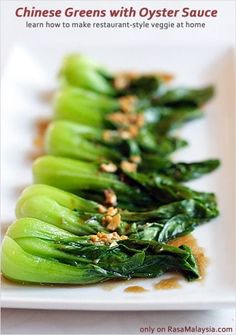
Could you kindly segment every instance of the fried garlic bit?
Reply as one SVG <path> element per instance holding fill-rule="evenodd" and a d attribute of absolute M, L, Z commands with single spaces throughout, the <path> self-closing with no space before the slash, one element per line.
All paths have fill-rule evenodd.
<path fill-rule="evenodd" d="M 124 129 L 120 129 L 118 130 L 119 136 L 120 138 L 124 140 L 127 140 L 132 138 L 132 136 L 130 132 L 128 130 Z"/>
<path fill-rule="evenodd" d="M 136 172 L 137 170 L 137 163 L 135 163 L 127 161 L 122 161 L 120 166 L 123 171 L 132 172 Z"/>
<path fill-rule="evenodd" d="M 156 73 L 152 73 L 157 77 L 158 77 L 163 81 L 167 83 L 173 80 L 174 79 L 174 75 L 166 72 L 154 72 Z"/>
<path fill-rule="evenodd" d="M 116 215 L 118 213 L 118 209 L 113 207 L 109 207 L 106 212 L 107 215 L 112 216 Z"/>
<path fill-rule="evenodd" d="M 140 75 L 136 72 L 122 72 L 118 74 L 117 74 L 114 81 L 114 85 L 115 89 L 121 90 L 127 88 L 129 85 L 131 80 L 137 79 Z"/>
<path fill-rule="evenodd" d="M 131 156 L 130 157 L 130 161 L 137 164 L 141 163 L 141 157 L 138 155 L 133 155 Z"/>
<path fill-rule="evenodd" d="M 104 191 L 105 199 L 105 204 L 111 206 L 107 208 L 101 205 L 100 205 L 98 209 L 99 213 L 104 214 L 102 218 L 102 224 L 106 226 L 106 228 L 113 231 L 117 229 L 119 226 L 121 222 L 121 216 L 118 212 L 118 209 L 114 207 L 117 203 L 117 199 L 116 195 L 113 190 L 109 189 L 108 189 Z"/>
<path fill-rule="evenodd" d="M 108 114 L 107 119 L 108 120 L 116 124 L 118 129 L 115 131 L 105 130 L 103 133 L 103 139 L 107 142 L 111 142 L 115 135 L 116 136 L 124 140 L 132 139 L 137 137 L 139 133 L 140 128 L 142 128 L 145 122 L 144 114 L 140 113 L 135 113 L 135 106 L 137 101 L 137 97 L 129 95 L 131 96 L 125 96 L 118 99 L 120 104 L 121 110 L 113 113 Z"/>
<path fill-rule="evenodd" d="M 105 200 L 105 204 L 111 206 L 115 206 L 117 203 L 117 197 L 115 193 L 112 189 L 106 189 L 105 191 L 104 189 Z"/>
<path fill-rule="evenodd" d="M 102 214 L 106 213 L 107 209 L 105 206 L 101 205 L 99 205 L 98 210 L 99 213 Z"/>
<path fill-rule="evenodd" d="M 121 222 L 121 216 L 118 212 L 118 209 L 113 207 L 109 207 L 104 214 L 103 218 L 102 219 L 102 224 L 106 226 L 106 228 L 112 231 L 116 230 L 119 226 Z"/>
<path fill-rule="evenodd" d="M 107 226 L 107 230 L 108 229 L 112 231 L 115 231 L 119 226 L 121 222 L 121 215 L 119 214 L 115 214 L 117 215 L 114 215 Z"/>
<path fill-rule="evenodd" d="M 117 124 L 118 128 L 117 133 L 118 137 L 125 140 L 127 139 L 136 138 L 138 135 L 140 129 L 144 124 L 144 115 L 140 113 L 141 114 L 125 114 L 118 112 L 109 115 L 108 118 L 111 121 Z M 105 135 L 107 141 L 112 140 L 111 136 L 108 137 L 108 133 L 107 133 L 103 135 Z"/>
<path fill-rule="evenodd" d="M 114 163 L 110 162 L 108 163 L 102 163 L 100 166 L 100 170 L 104 172 L 107 172 L 112 173 L 117 171 L 117 167 Z"/>
<path fill-rule="evenodd" d="M 128 132 L 130 133 L 130 137 L 132 138 L 136 138 L 138 135 L 139 131 L 139 127 L 136 125 L 132 125 L 128 127 Z"/>
<path fill-rule="evenodd" d="M 116 245 L 113 243 L 115 242 L 128 239 L 129 238 L 125 235 L 121 235 L 121 237 L 117 232 L 107 233 L 99 232 L 95 235 L 91 235 L 90 238 L 91 242 L 96 243 L 109 245 L 110 244 Z"/>
<path fill-rule="evenodd" d="M 108 130 L 105 130 L 102 135 L 104 141 L 108 142 L 112 140 L 113 136 L 112 135 L 112 131 Z"/>
<path fill-rule="evenodd" d="M 121 109 L 124 113 L 130 113 L 135 111 L 135 106 L 137 102 L 137 97 L 132 95 L 128 95 L 130 96 L 124 96 L 120 98 L 119 97 L 119 101 Z"/>
<path fill-rule="evenodd" d="M 134 124 L 132 125 L 143 126 L 144 122 L 144 118 L 143 114 L 138 114 L 134 113 L 130 114 L 125 114 L 121 112 L 116 112 L 108 115 L 108 120 L 112 121 L 121 125 L 124 126 Z"/>

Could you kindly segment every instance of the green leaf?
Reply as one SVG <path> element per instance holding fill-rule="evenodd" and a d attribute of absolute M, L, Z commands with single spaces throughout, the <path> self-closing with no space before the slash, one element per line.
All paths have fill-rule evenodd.
<path fill-rule="evenodd" d="M 67 56 L 64 60 L 63 65 L 60 71 L 60 78 L 65 84 L 83 88 L 102 94 L 112 95 L 114 94 L 114 90 L 109 79 L 109 75 L 107 71 L 98 64 L 86 57 L 79 54 L 72 54 Z"/>
<path fill-rule="evenodd" d="M 180 182 L 184 182 L 198 178 L 204 175 L 213 171 L 219 167 L 220 161 L 216 159 L 212 159 L 198 162 L 189 162 L 191 163 L 180 162 L 174 163 L 167 159 L 158 156 L 153 154 L 143 154 L 143 160 L 139 167 L 139 171 L 145 173 L 151 173 L 155 172 L 169 177 L 174 180 Z"/>
<path fill-rule="evenodd" d="M 64 121 L 58 121 L 56 122 L 52 122 L 48 128 L 45 137 L 45 149 L 46 153 L 52 155 L 78 159 L 86 161 L 95 161 L 112 160 L 114 161 L 121 160 L 121 155 L 116 151 L 99 143 L 98 140 L 101 141 L 102 135 L 101 131 L 97 130 L 90 127 L 82 126 L 72 122 Z"/>
<path fill-rule="evenodd" d="M 166 106 L 176 107 L 183 106 L 189 106 L 198 107 L 205 103 L 210 99 L 212 98 L 214 94 L 214 90 L 213 86 L 206 86 L 208 87 L 198 89 L 180 88 L 176 88 L 169 90 L 168 90 L 161 95 L 157 97 L 153 100 L 153 105 L 161 106 L 165 105 Z"/>
<path fill-rule="evenodd" d="M 154 75 L 141 75 L 141 76 L 135 79 L 131 79 L 127 86 L 123 89 L 122 90 L 118 90 L 118 95 L 134 95 L 138 96 L 142 98 L 147 98 L 151 97 L 157 93 L 159 88 L 161 84 L 161 81 L 159 77 Z"/>
<path fill-rule="evenodd" d="M 118 242 L 115 246 L 109 245 L 90 243 L 89 236 L 79 237 L 65 232 L 58 228 L 34 219 L 22 219 L 15 222 L 8 231 L 3 243 L 2 260 L 2 270 L 5 277 L 18 281 L 48 283 L 88 284 L 114 278 L 151 277 L 157 276 L 169 271 L 176 271 L 182 273 L 189 280 L 195 279 L 199 277 L 196 262 L 189 248 L 183 246 L 179 248 L 170 246 L 153 241 L 126 240 Z M 40 231 L 39 227 L 40 223 L 42 227 Z"/>
<path fill-rule="evenodd" d="M 55 99 L 54 108 L 54 115 L 56 119 L 68 120 L 76 122 L 80 124 L 96 127 L 102 127 L 105 123 L 105 114 L 113 111 L 119 109 L 119 104 L 118 100 L 79 88 L 71 87 L 66 87 L 57 94 Z"/>
<path fill-rule="evenodd" d="M 113 274 L 93 264 L 78 266 L 74 266 L 54 261 L 28 253 L 21 248 L 18 243 L 11 238 L 7 236 L 4 239 L 2 247 L 2 272 L 5 277 L 12 280 L 22 282 L 40 283 L 63 284 L 78 284 L 82 285 L 95 283 L 109 279 L 120 278 L 125 278 L 117 274 Z"/>

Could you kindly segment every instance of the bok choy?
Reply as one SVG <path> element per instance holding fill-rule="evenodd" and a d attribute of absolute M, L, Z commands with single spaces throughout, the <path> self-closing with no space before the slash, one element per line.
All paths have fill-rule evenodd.
<path fill-rule="evenodd" d="M 3 250 L 2 269 L 4 276 L 10 279 L 22 282 L 66 284 L 89 284 L 112 279 L 127 279 L 139 277 L 150 278 L 159 276 L 169 271 L 179 272 L 189 281 L 199 278 L 199 271 L 195 260 L 189 247 L 183 245 L 178 248 L 153 241 L 148 241 L 132 240 L 119 238 L 119 234 L 103 234 L 101 239 L 97 242 L 93 242 L 93 235 L 87 235 L 82 237 L 78 237 L 61 229 L 44 222 L 30 218 L 25 218 L 16 221 L 9 229 L 3 242 Z"/>
<path fill-rule="evenodd" d="M 2 272 L 5 277 L 15 281 L 28 283 L 73 284 L 83 285 L 97 283 L 113 279 L 153 278 L 169 272 L 178 272 L 190 281 L 200 277 L 197 261 L 190 247 L 186 245 L 174 246 L 170 245 L 170 241 L 190 233 L 200 225 L 217 217 L 219 212 L 215 193 L 195 190 L 183 183 L 193 180 L 213 171 L 219 167 L 220 162 L 217 158 L 194 162 L 176 161 L 170 155 L 189 144 L 186 140 L 176 136 L 174 130 L 205 114 L 202 108 L 213 96 L 214 90 L 212 86 L 194 89 L 167 86 L 171 76 L 164 73 L 136 73 L 126 72 L 118 74 L 112 73 L 104 67 L 84 56 L 75 54 L 66 56 L 59 73 L 60 88 L 55 96 L 53 120 L 47 128 L 42 142 L 45 155 L 37 158 L 32 166 L 34 183 L 23 191 L 17 202 L 15 214 L 17 219 L 9 228 L 3 241 L 2 250 Z"/>

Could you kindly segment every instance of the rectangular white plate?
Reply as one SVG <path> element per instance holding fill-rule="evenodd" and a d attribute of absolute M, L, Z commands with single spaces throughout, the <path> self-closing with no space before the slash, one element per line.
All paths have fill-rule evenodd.
<path fill-rule="evenodd" d="M 234 152 L 235 115 L 234 104 L 233 51 L 225 48 L 157 48 L 108 48 L 96 49 L 86 47 L 79 51 L 94 57 L 114 70 L 127 69 L 150 71 L 155 70 L 164 70 L 172 72 L 176 75 L 176 84 L 199 86 L 210 83 L 216 85 L 216 96 L 206 108 L 207 113 L 205 118 L 191 123 L 180 130 L 181 136 L 189 140 L 190 146 L 177 154 L 175 158 L 187 161 L 218 157 L 222 160 L 222 166 L 217 172 L 191 183 L 196 189 L 217 192 L 221 214 L 219 218 L 198 228 L 194 233 L 199 245 L 203 247 L 210 261 L 204 281 L 189 283 L 183 281 L 180 289 L 156 291 L 152 286 L 161 279 L 128 281 L 110 288 L 105 284 L 84 287 L 72 286 L 22 286 L 2 280 L 2 306 L 10 308 L 73 309 L 86 310 L 149 310 L 208 309 L 230 307 L 234 304 L 235 235 Z M 14 208 L 17 197 L 15 189 L 31 182 L 31 164 L 25 157 L 32 148 L 35 118 L 52 114 L 51 107 L 40 99 L 41 92 L 55 87 L 55 77 L 63 55 L 71 49 L 60 46 L 41 50 L 40 46 L 33 50 L 17 46 L 12 52 L 2 78 L 2 172 L 2 211 L 3 231 L 14 216 Z M 125 293 L 124 288 L 131 285 L 140 285 L 149 290 L 143 294 Z"/>

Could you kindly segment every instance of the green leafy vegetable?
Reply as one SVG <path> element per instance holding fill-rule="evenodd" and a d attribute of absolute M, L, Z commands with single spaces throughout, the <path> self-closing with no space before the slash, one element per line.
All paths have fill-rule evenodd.
<path fill-rule="evenodd" d="M 94 163 L 89 163 L 65 158 L 49 156 L 44 156 L 39 158 L 34 162 L 33 167 L 34 178 L 36 183 L 40 183 L 55 186 L 65 190 L 89 190 L 93 189 L 98 190 L 102 190 L 111 188 L 118 192 L 131 192 L 132 190 L 129 186 L 119 180 L 117 176 L 111 173 L 100 172 L 98 164 Z"/>
<path fill-rule="evenodd" d="M 16 218 L 31 217 L 54 225 L 74 234 L 79 235 L 95 234 L 98 232 L 110 232 L 103 223 L 103 215 L 99 212 L 100 204 L 87 200 L 67 192 L 45 185 L 33 185 L 24 190 L 17 203 L 16 210 Z M 139 236 L 139 239 L 147 239 L 145 240 L 155 239 L 161 242 L 165 242 L 178 236 L 184 235 L 195 228 L 198 225 L 215 217 L 217 214 L 214 209 L 210 208 L 201 202 L 190 199 L 177 202 L 162 206 L 150 211 L 133 212 L 119 209 L 121 217 L 121 222 L 116 229 L 118 233 L 122 235 Z"/>
<path fill-rule="evenodd" d="M 149 154 L 148 156 L 147 154 L 143 156 L 143 161 L 139 168 L 140 172 L 149 173 L 156 172 L 167 176 L 179 182 L 184 182 L 198 178 L 205 174 L 209 173 L 213 171 L 219 167 L 220 161 L 216 159 L 202 161 L 200 162 L 194 162 L 188 163 L 182 162 L 174 163 L 169 160 L 161 158 L 156 155 Z"/>
<path fill-rule="evenodd" d="M 54 115 L 56 119 L 61 119 L 73 121 L 82 124 L 97 127 L 103 127 L 105 123 L 105 114 L 111 112 L 120 108 L 119 101 L 110 97 L 100 95 L 94 92 L 87 91 L 81 88 L 70 87 L 66 87 L 57 94 L 55 100 L 54 111 Z"/>
<path fill-rule="evenodd" d="M 12 225 L 8 231 L 3 243 L 3 253 L 2 269 L 4 276 L 13 280 L 24 282 L 75 284 L 88 284 L 116 278 L 125 279 L 140 277 L 154 277 L 159 276 L 169 271 L 175 271 L 184 275 L 187 280 L 191 280 L 199 278 L 199 273 L 197 265 L 190 249 L 186 246 L 182 246 L 178 248 L 152 241 L 126 240 L 109 245 L 98 243 L 92 243 L 89 236 L 83 237 L 77 237 L 51 225 L 35 219 L 26 218 L 17 221 Z"/>
<path fill-rule="evenodd" d="M 120 90 L 118 90 L 118 95 L 124 96 L 125 95 L 134 95 L 138 96 L 143 99 L 148 97 L 153 96 L 158 92 L 158 90 L 162 83 L 161 84 L 161 80 L 158 76 L 152 75 L 142 75 L 134 79 L 131 79 L 125 87 L 124 89 Z"/>
<path fill-rule="evenodd" d="M 17 202 L 16 211 L 17 220 L 9 228 L 3 242 L 2 253 L 2 271 L 5 277 L 21 282 L 67 284 L 90 284 L 112 279 L 149 278 L 159 276 L 169 271 L 179 272 L 188 280 L 199 279 L 199 271 L 191 249 L 187 246 L 174 247 L 164 243 L 181 236 L 188 234 L 201 224 L 211 220 L 219 215 L 215 193 L 194 191 L 181 183 L 198 178 L 215 170 L 220 164 L 220 160 L 212 159 L 196 162 L 174 162 L 170 155 L 177 150 L 187 145 L 187 141 L 171 134 L 174 130 L 188 122 L 204 115 L 202 107 L 213 95 L 214 91 L 212 86 L 197 89 L 187 88 L 167 88 L 165 76 L 153 74 L 140 74 L 133 76 L 126 72 L 122 85 L 122 78 L 109 72 L 99 64 L 79 54 L 74 54 L 66 57 L 59 74 L 61 86 L 54 103 L 54 119 L 47 129 L 44 139 L 44 150 L 46 155 L 35 160 L 33 164 L 33 176 L 35 184 L 25 189 Z"/>
<path fill-rule="evenodd" d="M 156 132 L 157 130 L 159 134 L 165 134 L 170 131 L 180 127 L 181 126 L 186 122 L 190 121 L 203 116 L 203 111 L 199 109 L 197 109 L 181 108 L 174 111 L 174 113 L 162 118 L 156 125 Z"/>
<path fill-rule="evenodd" d="M 169 203 L 175 201 L 186 199 L 193 199 L 208 203 L 211 205 L 216 207 L 216 202 L 215 195 L 212 193 L 193 191 L 193 190 L 174 181 L 170 178 L 162 175 L 154 174 L 147 175 L 139 173 L 127 173 L 127 175 L 139 185 L 150 192 L 156 199 L 158 201 L 162 203 Z"/>
<path fill-rule="evenodd" d="M 72 54 L 65 57 L 62 67 L 59 74 L 60 79 L 63 85 L 67 85 L 85 89 L 97 93 L 110 96 L 114 95 L 118 96 L 131 95 L 136 95 L 145 98 L 155 95 L 162 83 L 161 75 L 149 74 L 151 75 L 138 75 L 137 78 L 131 78 L 127 80 L 125 87 L 121 89 L 116 87 L 115 81 L 117 76 L 113 74 L 96 62 L 80 54 Z"/>
<path fill-rule="evenodd" d="M 95 62 L 88 58 L 78 54 L 71 54 L 64 59 L 63 65 L 60 71 L 60 77 L 62 81 L 68 85 L 79 87 L 96 92 L 101 94 L 114 95 L 114 90 L 111 84 L 111 75 L 101 66 Z"/>
<path fill-rule="evenodd" d="M 121 141 L 112 142 L 112 145 L 104 142 L 103 135 L 101 130 L 67 121 L 57 121 L 51 123 L 47 130 L 45 137 L 45 151 L 49 154 L 65 157 L 74 158 L 81 160 L 94 162 L 111 161 L 119 164 L 124 159 L 129 159 L 129 155 L 140 155 L 142 160 L 141 164 L 139 164 L 139 171 L 147 173 L 157 172 L 170 177 L 178 181 L 186 181 L 197 178 L 216 169 L 219 165 L 219 160 L 209 160 L 201 162 L 186 163 L 182 162 L 178 163 L 173 163 L 167 159 L 157 155 L 157 153 L 147 154 L 143 148 L 142 137 L 132 141 L 130 139 L 126 144 Z M 166 138 L 163 143 L 160 139 L 160 145 L 153 138 L 153 146 L 155 151 L 156 147 L 159 152 L 163 149 L 166 153 L 172 149 L 167 150 L 167 145 L 164 145 L 168 139 Z M 144 138 L 150 149 L 151 144 L 147 143 L 149 137 Z M 174 145 L 174 142 L 169 139 L 169 142 Z"/>
<path fill-rule="evenodd" d="M 143 129 L 140 133 L 137 139 L 130 140 L 124 140 L 119 138 L 119 134 L 116 130 L 110 131 L 108 130 L 111 134 L 111 140 L 104 140 L 104 134 L 107 130 L 103 130 L 96 128 L 78 124 L 68 121 L 53 121 L 47 129 L 45 137 L 45 145 L 44 145 L 46 153 L 57 156 L 61 156 L 88 161 L 96 161 L 109 160 L 117 162 L 136 154 L 145 155 L 145 161 L 146 159 L 146 153 L 153 153 L 164 156 L 168 155 L 174 151 L 186 145 L 186 141 L 171 137 L 163 137 L 153 136 L 147 129 Z M 156 160 L 161 160 L 160 156 L 155 155 L 150 157 L 155 157 Z"/>
<path fill-rule="evenodd" d="M 186 106 L 195 107 L 199 107 L 213 97 L 214 92 L 214 88 L 211 86 L 210 86 L 203 88 L 199 89 L 177 88 L 172 89 L 167 91 L 153 99 L 153 105 L 161 106 L 174 107 L 184 107 L 182 106 L 188 107 Z"/>
<path fill-rule="evenodd" d="M 51 123 L 47 130 L 45 138 L 45 148 L 47 153 L 57 156 L 62 156 L 67 157 L 76 158 L 87 161 L 93 161 L 112 160 L 114 161 L 121 160 L 121 154 L 104 145 L 98 142 L 102 142 L 102 132 L 93 128 L 76 124 L 71 122 L 65 121 L 56 121 L 58 122 Z"/>
<path fill-rule="evenodd" d="M 165 204 L 186 199 L 193 199 L 205 202 L 217 211 L 216 200 L 214 194 L 210 193 L 194 191 L 187 187 L 182 185 L 163 175 L 153 174 L 146 175 L 141 173 L 126 173 L 129 183 L 119 180 L 119 176 L 111 173 L 100 172 L 98 166 L 94 163 L 87 163 L 71 159 L 48 156 L 44 156 L 36 160 L 33 166 L 34 179 L 36 183 L 42 183 L 53 186 L 85 196 L 90 199 L 94 199 L 95 194 L 101 195 L 96 199 L 100 202 L 103 202 L 103 193 L 105 189 L 113 189 L 117 194 L 118 202 L 118 206 L 132 210 L 137 210 L 141 205 L 143 209 L 148 208 L 154 208 L 158 205 Z M 129 200 L 130 196 L 132 199 L 132 205 Z"/>

